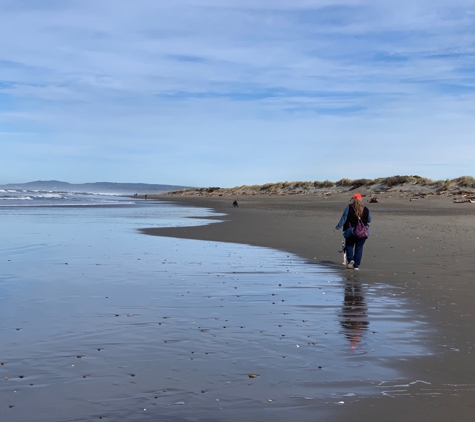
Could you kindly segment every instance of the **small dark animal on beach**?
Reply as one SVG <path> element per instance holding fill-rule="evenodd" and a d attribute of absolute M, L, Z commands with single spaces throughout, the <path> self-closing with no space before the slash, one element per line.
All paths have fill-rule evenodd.
<path fill-rule="evenodd" d="M 379 203 L 379 199 L 377 197 L 373 197 L 367 202 L 372 203 Z"/>
<path fill-rule="evenodd" d="M 347 257 L 345 245 L 345 241 L 343 239 L 342 244 L 342 249 L 338 252 L 343 253 L 342 265 L 346 266 L 348 262 L 347 261 Z"/>
<path fill-rule="evenodd" d="M 236 207 L 238 207 L 238 202 L 237 197 L 233 202 L 233 206 Z"/>

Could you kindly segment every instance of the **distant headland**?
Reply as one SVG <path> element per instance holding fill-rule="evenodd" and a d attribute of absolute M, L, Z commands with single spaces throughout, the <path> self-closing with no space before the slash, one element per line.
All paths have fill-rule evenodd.
<path fill-rule="evenodd" d="M 117 193 L 128 194 L 139 193 L 158 194 L 173 190 L 191 188 L 185 186 L 158 184 L 134 183 L 124 183 L 100 182 L 77 184 L 73 184 L 66 182 L 54 180 L 44 181 L 43 180 L 30 182 L 1 185 L 0 188 L 5 189 L 19 189 L 36 190 L 59 191 L 81 192 L 102 193 Z"/>

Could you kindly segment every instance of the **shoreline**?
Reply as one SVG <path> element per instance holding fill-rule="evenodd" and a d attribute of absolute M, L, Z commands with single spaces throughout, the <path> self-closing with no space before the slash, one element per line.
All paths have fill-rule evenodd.
<path fill-rule="evenodd" d="M 222 221 L 203 226 L 172 228 L 146 228 L 139 230 L 144 234 L 178 238 L 247 244 L 275 249 L 296 254 L 309 262 L 328 266 L 363 283 L 385 283 L 400 288 L 404 298 L 411 301 L 418 313 L 430 323 L 431 328 L 427 335 L 427 343 L 433 353 L 429 356 L 399 360 L 392 364 L 402 373 L 410 391 L 409 396 L 379 396 L 362 399 L 336 410 L 336 414 L 349 415 L 356 421 L 391 420 L 444 421 L 451 417 L 461 421 L 472 420 L 475 394 L 475 365 L 472 354 L 475 343 L 472 320 L 472 310 L 475 299 L 475 285 L 471 278 L 475 269 L 472 254 L 472 244 L 475 231 L 475 208 L 473 204 L 454 204 L 447 197 L 435 196 L 417 201 L 398 198 L 383 198 L 380 204 L 366 204 L 372 212 L 371 236 L 366 243 L 360 272 L 356 273 L 341 266 L 341 232 L 332 232 L 351 196 L 347 193 L 324 198 L 308 195 L 246 197 L 239 200 L 240 208 L 233 208 L 230 197 L 196 197 L 150 196 L 149 200 L 176 202 L 184 205 L 209 208 L 227 215 L 211 219 Z"/>

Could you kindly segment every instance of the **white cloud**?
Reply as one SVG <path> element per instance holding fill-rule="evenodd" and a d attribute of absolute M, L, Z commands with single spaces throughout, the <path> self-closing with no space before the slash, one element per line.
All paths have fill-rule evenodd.
<path fill-rule="evenodd" d="M 397 173 L 426 173 L 430 177 L 448 177 L 447 172 L 470 172 L 470 164 L 449 152 L 470 151 L 474 97 L 475 18 L 473 1 L 405 1 L 394 4 L 366 1 L 216 1 L 211 0 L 162 2 L 87 1 L 1 2 L 0 11 L 0 123 L 4 129 L 0 136 L 0 143 L 20 160 L 33 160 L 23 146 L 37 145 L 42 157 L 49 154 L 70 164 L 58 166 L 51 178 L 69 180 L 89 165 L 100 180 L 133 180 L 132 174 L 147 175 L 147 181 L 192 184 L 240 184 L 282 179 L 344 178 L 351 167 L 340 158 L 358 141 L 368 150 L 360 177 L 386 175 L 390 169 Z M 18 172 L 18 179 L 46 178 L 37 172 L 54 172 L 55 167 L 37 160 L 31 171 Z M 150 165 L 150 171 L 143 172 L 144 161 Z M 101 157 L 105 158 L 103 167 L 96 167 Z M 122 168 L 130 167 L 130 178 Z"/>

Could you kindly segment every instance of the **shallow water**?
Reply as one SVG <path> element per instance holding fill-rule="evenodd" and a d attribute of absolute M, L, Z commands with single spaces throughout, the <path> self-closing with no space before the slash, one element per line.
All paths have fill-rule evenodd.
<path fill-rule="evenodd" d="M 3 272 L 0 281 L 1 350 L 0 355 L 0 421 L 49 421 L 110 419 L 139 420 L 257 420 L 267 417 L 277 420 L 313 420 L 341 402 L 375 394 L 379 383 L 400 377 L 391 367 L 395 361 L 425 354 L 423 335 L 428 328 L 401 297 L 400 291 L 382 283 L 371 287 L 360 280 L 361 275 L 352 273 L 345 278 L 329 269 L 307 263 L 293 255 L 268 249 L 239 245 L 144 236 L 135 229 L 145 227 L 208 224 L 206 220 L 183 217 L 212 215 L 211 211 L 150 202 L 119 207 L 10 209 L 1 211 L 0 227 L 3 233 L 0 251 Z"/>

